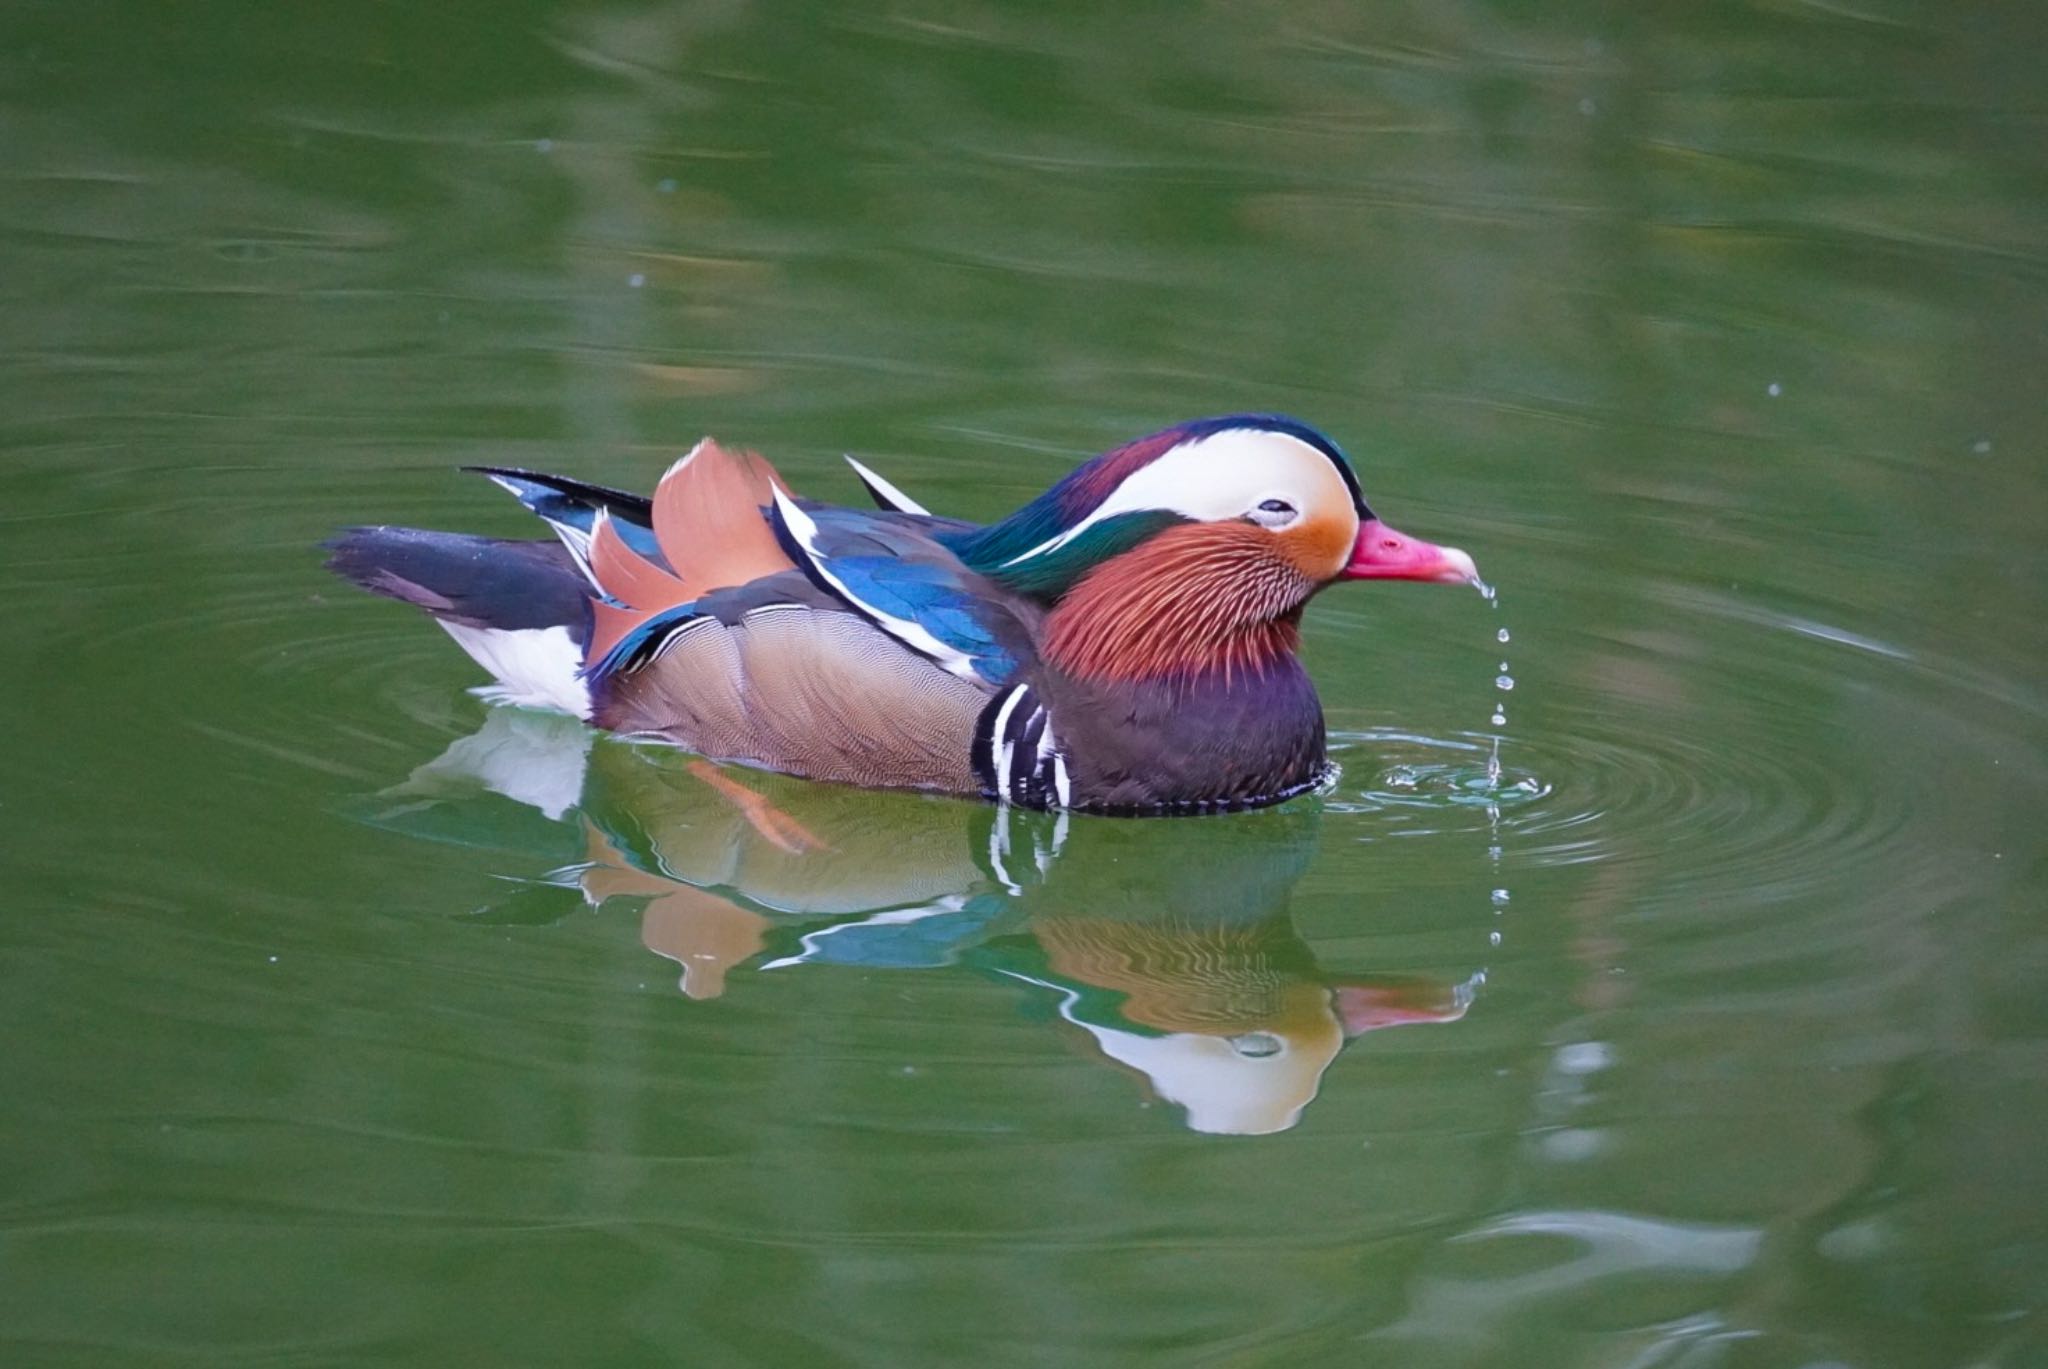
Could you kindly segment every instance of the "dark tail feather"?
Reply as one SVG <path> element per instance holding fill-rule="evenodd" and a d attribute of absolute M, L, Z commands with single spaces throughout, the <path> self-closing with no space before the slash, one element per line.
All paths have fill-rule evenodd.
<path fill-rule="evenodd" d="M 587 639 L 590 589 L 567 551 L 554 541 L 508 540 L 382 525 L 349 529 L 322 545 L 330 552 L 327 568 L 368 591 L 419 607 L 438 619 L 469 627 L 517 630 L 556 627 L 567 627 L 580 644 Z"/>
<path fill-rule="evenodd" d="M 497 683 L 477 691 L 496 701 L 563 711 L 588 720 L 593 703 L 580 669 L 591 626 L 590 590 L 568 551 L 555 542 L 513 541 L 397 527 L 366 527 L 347 530 L 327 544 L 329 569 L 368 591 L 425 609 Z"/>
<path fill-rule="evenodd" d="M 530 510 L 551 522 L 567 522 L 587 532 L 595 510 L 606 509 L 616 518 L 641 527 L 651 527 L 651 500 L 647 497 L 557 475 L 512 468 L 470 466 L 463 469 L 486 476 L 519 499 Z"/>

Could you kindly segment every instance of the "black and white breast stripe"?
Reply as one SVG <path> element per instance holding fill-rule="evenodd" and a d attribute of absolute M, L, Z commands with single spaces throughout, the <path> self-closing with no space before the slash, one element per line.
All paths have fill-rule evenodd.
<path fill-rule="evenodd" d="M 977 721 L 971 760 L 985 797 L 1034 809 L 1065 809 L 1071 805 L 1071 780 L 1065 755 L 1056 735 L 1051 716 L 1029 684 L 1019 684 L 993 697 Z"/>

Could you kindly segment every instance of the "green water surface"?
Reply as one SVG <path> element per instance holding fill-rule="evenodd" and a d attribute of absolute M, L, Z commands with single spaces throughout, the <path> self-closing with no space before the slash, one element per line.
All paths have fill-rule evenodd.
<path fill-rule="evenodd" d="M 1925 0 L 1197 5 L 213 3 L 16 4 L 0 21 L 0 1359 L 11 1365 L 2018 1366 L 2048 1364 L 2048 646 L 2041 578 L 2048 569 L 2048 7 Z M 1051 818 L 727 773 L 474 699 L 480 672 L 420 616 L 331 581 L 313 545 L 343 524 L 377 521 L 523 535 L 522 511 L 458 464 L 522 464 L 640 488 L 702 434 L 760 448 L 807 494 L 856 501 L 850 451 L 939 512 L 998 516 L 1093 452 L 1178 419 L 1248 407 L 1299 413 L 1343 442 L 1388 521 L 1469 550 L 1501 592 L 1344 585 L 1311 606 L 1305 640 L 1344 771 L 1329 794 L 1270 813 L 1168 823 Z"/>

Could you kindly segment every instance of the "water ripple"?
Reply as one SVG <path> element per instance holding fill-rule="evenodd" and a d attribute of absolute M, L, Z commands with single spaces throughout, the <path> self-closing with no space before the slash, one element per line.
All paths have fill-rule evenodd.
<path fill-rule="evenodd" d="M 1346 771 L 1327 806 L 1358 824 L 1361 838 L 1489 831 L 1519 864 L 1551 866 L 1604 862 L 1648 862 L 1685 867 L 1689 857 L 1739 871 L 1746 887 L 1783 896 L 1827 881 L 1846 863 L 1875 853 L 1903 827 L 1908 816 L 1897 791 L 1878 791 L 1826 766 L 1812 751 L 1782 744 L 1736 747 L 1589 711 L 1530 738 L 1508 737 L 1500 743 L 1498 779 L 1488 778 L 1493 736 L 1476 732 L 1434 737 L 1384 727 L 1332 734 L 1332 747 Z"/>

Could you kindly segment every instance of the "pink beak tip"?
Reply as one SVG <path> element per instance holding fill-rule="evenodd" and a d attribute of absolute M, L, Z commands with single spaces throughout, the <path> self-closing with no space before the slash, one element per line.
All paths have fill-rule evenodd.
<path fill-rule="evenodd" d="M 1403 579 L 1431 583 L 1469 583 L 1486 590 L 1471 556 L 1460 548 L 1441 546 L 1402 533 L 1373 518 L 1362 523 L 1349 561 L 1341 574 L 1343 578 Z"/>

